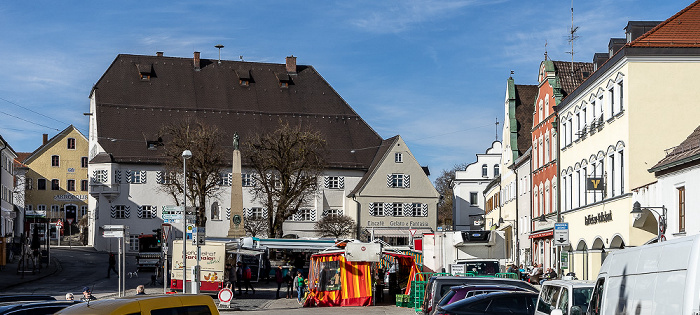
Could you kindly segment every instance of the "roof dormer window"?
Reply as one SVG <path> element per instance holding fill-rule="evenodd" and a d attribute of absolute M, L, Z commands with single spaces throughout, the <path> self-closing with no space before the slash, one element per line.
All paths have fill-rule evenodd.
<path fill-rule="evenodd" d="M 237 70 L 235 71 L 239 78 L 239 83 L 240 85 L 245 87 L 249 86 L 252 81 L 251 75 L 249 70 Z"/>
<path fill-rule="evenodd" d="M 153 75 L 153 71 L 152 64 L 136 64 L 139 74 L 141 82 L 142 81 L 149 81 L 152 75 Z"/>
<path fill-rule="evenodd" d="M 282 88 L 288 88 L 289 86 L 292 82 L 291 77 L 286 73 L 276 73 L 276 77 L 277 77 L 279 82 L 279 86 Z"/>

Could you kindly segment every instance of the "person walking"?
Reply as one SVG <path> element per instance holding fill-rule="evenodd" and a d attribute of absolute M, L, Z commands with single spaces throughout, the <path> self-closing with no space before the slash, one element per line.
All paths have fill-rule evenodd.
<path fill-rule="evenodd" d="M 225 268 L 227 280 L 230 284 L 230 288 L 229 288 L 232 292 L 232 294 L 235 294 L 235 286 L 237 282 L 237 274 L 236 270 L 231 263 L 227 263 Z"/>
<path fill-rule="evenodd" d="M 283 270 L 281 264 L 275 271 L 275 280 L 277 284 L 276 299 L 279 299 L 280 297 L 280 292 L 283 282 L 284 284 Z"/>
<path fill-rule="evenodd" d="M 242 272 L 244 284 L 246 290 L 245 293 L 248 294 L 248 288 L 252 289 L 252 294 L 255 294 L 255 290 L 252 286 L 251 282 L 250 282 L 252 278 L 252 271 L 250 267 L 246 264 L 243 264 L 243 272 Z"/>
<path fill-rule="evenodd" d="M 238 261 L 240 262 L 237 262 L 236 275 L 235 283 L 238 288 L 238 294 L 239 296 L 242 295 L 242 287 L 243 273 L 243 269 L 242 262 Z"/>
<path fill-rule="evenodd" d="M 109 253 L 109 263 L 107 273 L 107 278 L 110 278 L 111 274 L 111 271 L 114 271 L 115 274 L 119 275 L 119 273 L 116 269 L 116 258 L 114 254 L 113 253 Z"/>
<path fill-rule="evenodd" d="M 286 284 L 287 288 L 286 298 L 288 299 L 292 298 L 293 278 L 293 272 L 292 267 L 289 267 L 289 268 L 285 276 L 284 275 L 284 280 Z"/>

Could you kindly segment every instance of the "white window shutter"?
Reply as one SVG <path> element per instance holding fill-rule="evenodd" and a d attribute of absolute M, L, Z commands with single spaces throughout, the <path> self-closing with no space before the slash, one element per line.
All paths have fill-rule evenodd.
<path fill-rule="evenodd" d="M 344 176 L 340 176 L 338 182 L 339 180 L 339 187 L 340 189 L 344 189 L 345 188 L 344 185 Z"/>
<path fill-rule="evenodd" d="M 394 216 L 393 204 L 391 203 L 384 203 L 384 216 L 385 216 L 389 217 Z"/>
<path fill-rule="evenodd" d="M 410 188 L 410 175 L 403 175 L 404 181 L 403 179 L 404 185 L 405 188 Z"/>

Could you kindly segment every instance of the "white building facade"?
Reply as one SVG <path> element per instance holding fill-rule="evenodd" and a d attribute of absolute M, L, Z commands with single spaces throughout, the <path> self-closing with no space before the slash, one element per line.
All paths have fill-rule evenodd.
<path fill-rule="evenodd" d="M 500 164 L 502 149 L 502 143 L 499 141 L 494 141 L 485 153 L 476 155 L 476 161 L 468 165 L 465 170 L 456 172 L 453 186 L 454 204 L 453 218 L 454 226 L 454 230 L 458 231 L 463 230 L 476 230 L 483 229 L 486 224 L 484 217 L 485 198 L 483 193 L 485 188 L 494 178 L 500 174 Z"/>

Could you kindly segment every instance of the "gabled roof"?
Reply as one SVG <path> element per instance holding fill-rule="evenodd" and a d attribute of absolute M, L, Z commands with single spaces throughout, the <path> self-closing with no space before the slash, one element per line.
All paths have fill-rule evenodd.
<path fill-rule="evenodd" d="M 594 64 L 590 62 L 573 62 L 573 74 L 572 71 L 572 62 L 564 61 L 552 61 L 558 78 L 560 83 L 560 87 L 563 93 L 563 97 L 565 97 L 572 93 L 572 92 L 594 72 Z"/>
<path fill-rule="evenodd" d="M 235 61 L 201 59 L 199 68 L 193 67 L 193 58 L 185 58 L 119 54 L 96 84 L 91 94 L 95 98 L 98 142 L 116 163 L 162 163 L 162 153 L 157 150 L 149 150 L 146 141 L 156 141 L 163 125 L 181 122 L 186 119 L 195 119 L 216 126 L 226 135 L 239 134 L 241 144 L 251 140 L 255 135 L 276 130 L 282 122 L 318 130 L 327 141 L 329 167 L 357 169 L 368 169 L 377 149 L 382 143 L 382 139 L 336 92 L 312 66 L 298 65 L 295 72 L 288 72 L 285 64 L 281 64 Z M 243 163 L 246 164 L 245 146 L 241 145 Z M 149 71 L 145 77 L 141 70 Z M 363 148 L 353 153 L 349 151 Z"/>
<path fill-rule="evenodd" d="M 20 160 L 24 165 L 28 164 L 33 161 L 37 157 L 38 157 L 40 153 L 44 151 L 44 149 L 53 146 L 57 142 L 61 140 L 71 132 L 74 130 L 76 131 L 87 141 L 85 137 L 77 128 L 70 124 L 69 126 L 54 136 L 45 143 L 40 146 L 29 155 L 29 156 L 22 160 Z"/>
<path fill-rule="evenodd" d="M 385 157 L 390 148 L 392 148 L 399 139 L 399 135 L 394 136 L 394 137 L 384 140 L 377 150 L 373 160 L 369 168 L 352 191 L 350 192 L 348 196 L 353 196 L 358 192 L 363 189 L 368 180 L 372 177 L 374 173 L 379 166 L 381 162 Z"/>
<path fill-rule="evenodd" d="M 29 152 L 17 152 L 17 157 L 14 161 L 15 167 L 27 167 L 27 165 L 23 162 L 33 153 Z"/>
<path fill-rule="evenodd" d="M 517 123 L 517 142 L 518 156 L 522 155 L 531 145 L 531 140 L 532 136 L 531 132 L 533 121 L 534 104 L 538 94 L 538 85 L 515 85 L 516 101 L 515 116 Z"/>
<path fill-rule="evenodd" d="M 700 160 L 700 126 L 698 126 L 681 144 L 671 150 L 665 157 L 649 170 L 649 172 L 657 172 L 690 162 Z"/>
<path fill-rule="evenodd" d="M 698 0 L 688 6 L 668 19 L 658 25 L 648 32 L 628 44 L 628 46 L 635 47 L 700 47 L 700 0 Z"/>

